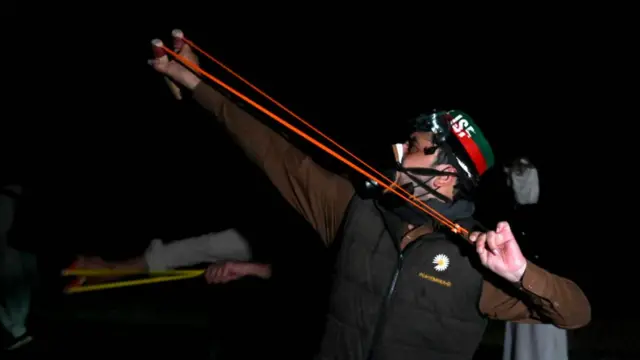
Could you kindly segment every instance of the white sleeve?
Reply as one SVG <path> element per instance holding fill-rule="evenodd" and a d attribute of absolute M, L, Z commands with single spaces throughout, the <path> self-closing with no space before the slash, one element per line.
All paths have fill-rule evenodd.
<path fill-rule="evenodd" d="M 166 244 L 157 239 L 153 241 L 145 253 L 145 260 L 150 271 L 160 271 L 204 263 L 213 263 L 226 260 L 247 261 L 251 259 L 251 250 L 247 241 L 236 229 L 229 229 L 221 232 L 208 234 L 176 241 Z"/>
<path fill-rule="evenodd" d="M 532 168 L 531 179 L 532 185 L 532 203 L 536 204 L 539 200 L 540 188 L 539 183 L 538 172 L 536 168 Z"/>

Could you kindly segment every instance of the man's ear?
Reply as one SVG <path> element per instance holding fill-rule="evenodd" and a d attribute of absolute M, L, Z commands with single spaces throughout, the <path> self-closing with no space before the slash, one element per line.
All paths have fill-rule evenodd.
<path fill-rule="evenodd" d="M 452 186 L 455 182 L 457 176 L 453 175 L 440 175 L 435 178 L 433 183 L 435 187 L 441 187 Z M 452 173 L 458 173 L 455 167 L 451 165 L 446 164 L 436 165 L 435 169 L 443 172 Z"/>

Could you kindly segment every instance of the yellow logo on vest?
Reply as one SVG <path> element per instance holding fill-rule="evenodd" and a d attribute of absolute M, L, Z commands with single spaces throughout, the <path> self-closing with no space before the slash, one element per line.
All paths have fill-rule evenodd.
<path fill-rule="evenodd" d="M 435 264 L 434 269 L 439 272 L 441 272 L 447 269 L 449 265 L 450 261 L 448 257 L 443 254 L 439 254 L 434 258 L 432 263 Z"/>
<path fill-rule="evenodd" d="M 418 275 L 422 278 L 428 280 L 446 287 L 451 287 L 452 283 L 449 281 L 444 280 L 425 273 L 421 271 Z"/>

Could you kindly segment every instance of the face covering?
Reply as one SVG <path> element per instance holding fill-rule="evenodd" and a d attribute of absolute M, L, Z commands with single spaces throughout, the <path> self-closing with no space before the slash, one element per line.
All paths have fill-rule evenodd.
<path fill-rule="evenodd" d="M 405 154 L 403 144 L 393 144 L 392 149 L 393 158 L 387 156 L 381 167 L 384 170 L 380 172 L 385 175 L 387 179 L 396 184 L 400 177 L 400 173 L 404 173 L 412 182 L 399 186 L 406 190 L 409 194 L 414 195 L 416 187 L 421 187 L 427 192 L 445 202 L 451 202 L 453 200 L 441 194 L 427 184 L 433 177 L 445 175 L 448 176 L 457 176 L 457 173 L 447 172 L 425 167 L 411 168 L 406 168 L 401 164 Z M 397 196 L 373 180 L 367 181 L 367 187 L 371 189 L 378 188 L 382 195 L 389 196 Z M 424 150 L 433 153 L 439 148 L 437 146 Z M 429 178 L 425 181 L 419 179 L 417 175 L 428 176 Z M 399 200 L 406 201 L 403 199 L 398 197 Z M 387 180 L 384 184 L 388 184 Z"/>

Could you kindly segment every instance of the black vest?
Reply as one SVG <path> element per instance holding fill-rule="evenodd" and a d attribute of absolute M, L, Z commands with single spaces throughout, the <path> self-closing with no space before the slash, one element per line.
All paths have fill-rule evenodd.
<path fill-rule="evenodd" d="M 409 244 L 401 253 L 398 249 L 402 228 L 401 219 L 386 211 L 372 200 L 364 200 L 355 195 L 349 207 L 343 230 L 343 239 L 337 259 L 329 313 L 319 359 L 385 360 L 390 359 L 406 360 L 417 359 L 471 359 L 482 338 L 487 323 L 480 313 L 478 307 L 483 281 L 481 274 L 472 265 L 467 255 L 474 255 L 474 249 L 443 230 L 426 235 Z"/>

